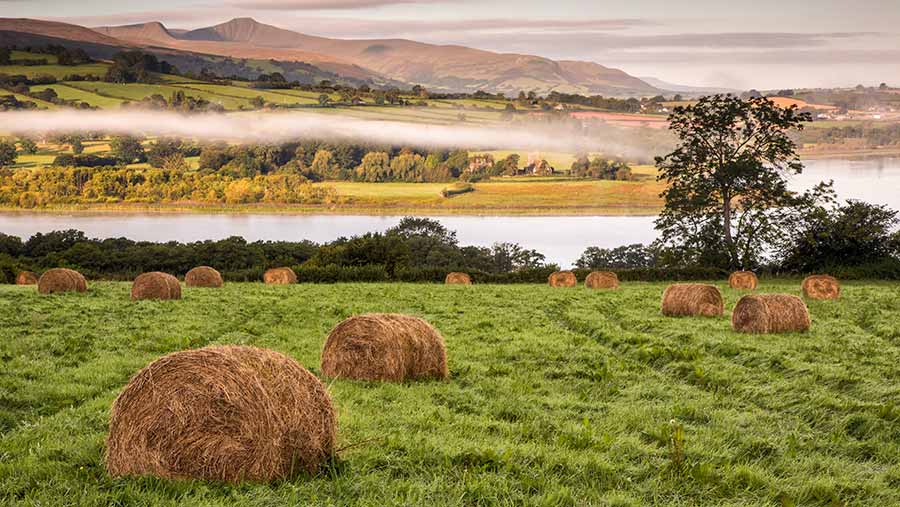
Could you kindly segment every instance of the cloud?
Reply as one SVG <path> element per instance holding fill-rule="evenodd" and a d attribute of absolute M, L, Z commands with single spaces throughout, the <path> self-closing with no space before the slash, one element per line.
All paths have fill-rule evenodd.
<path fill-rule="evenodd" d="M 425 4 L 460 2 L 466 0 L 236 0 L 227 3 L 233 6 L 245 9 L 257 10 L 283 10 L 287 11 L 300 10 L 348 10 L 374 8 L 392 5 Z"/>

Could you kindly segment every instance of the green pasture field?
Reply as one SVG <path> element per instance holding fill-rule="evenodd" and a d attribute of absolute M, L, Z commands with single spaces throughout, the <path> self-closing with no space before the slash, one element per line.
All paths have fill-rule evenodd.
<path fill-rule="evenodd" d="M 118 109 L 125 100 L 111 97 L 98 95 L 89 91 L 64 83 L 49 85 L 40 85 L 31 87 L 31 92 L 36 93 L 49 88 L 54 90 L 61 99 L 68 100 L 77 100 L 88 104 L 95 107 L 99 107 L 103 109 Z"/>
<path fill-rule="evenodd" d="M 41 297 L 33 287 L 0 286 L 0 505 L 189 505 L 222 506 L 304 505 L 315 506 L 458 505 L 623 506 L 884 506 L 900 504 L 900 283 L 848 282 L 839 302 L 808 302 L 813 324 L 809 333 L 759 336 L 733 333 L 728 318 L 663 318 L 658 310 L 664 283 L 624 283 L 620 290 L 554 289 L 544 286 L 393 284 L 300 285 L 227 284 L 222 290 L 185 288 L 182 301 L 130 302 L 128 283 L 93 282 L 88 293 Z M 320 473 L 271 484 L 230 485 L 208 482 L 108 477 L 102 459 L 111 403 L 136 371 L 168 352 L 221 344 L 253 345 L 285 352 L 319 376 L 320 353 L 329 330 L 346 317 L 367 312 L 400 312 L 424 317 L 444 334 L 448 351 L 450 380 L 386 384 L 324 379 L 338 413 L 339 456 Z M 764 282 L 759 291 L 798 293 L 799 281 Z M 741 294 L 716 281 L 725 298 L 727 315 Z"/>
<path fill-rule="evenodd" d="M 72 82 L 67 84 L 73 87 L 100 95 L 110 97 L 134 101 L 138 101 L 156 94 L 160 94 L 168 100 L 174 92 L 184 91 L 186 95 L 205 99 L 211 102 L 220 104 L 228 110 L 237 110 L 242 108 L 250 108 L 249 100 L 225 96 L 205 91 L 189 90 L 176 85 L 153 84 L 124 84 L 100 82 Z"/>
<path fill-rule="evenodd" d="M 72 66 L 55 65 L 57 64 L 32 66 L 16 65 L 8 65 L 0 66 L 0 74 L 15 75 L 24 75 L 30 78 L 38 76 L 49 75 L 61 80 L 66 76 L 76 74 L 102 76 L 106 75 L 109 64 L 103 63 L 88 64 Z M 32 55 L 31 58 L 49 58 L 49 55 Z"/>
<path fill-rule="evenodd" d="M 262 97 L 266 102 L 284 105 L 309 104 L 318 104 L 317 96 L 315 98 L 277 93 L 267 90 L 222 85 L 189 83 L 187 84 L 178 84 L 179 87 L 185 88 L 185 93 L 192 94 L 196 91 L 204 92 L 227 97 L 250 100 L 256 97 Z"/>

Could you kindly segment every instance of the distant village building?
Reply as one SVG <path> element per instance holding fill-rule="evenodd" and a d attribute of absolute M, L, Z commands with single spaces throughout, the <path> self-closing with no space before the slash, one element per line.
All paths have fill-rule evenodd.
<path fill-rule="evenodd" d="M 467 173 L 482 173 L 489 172 L 494 166 L 494 159 L 492 155 L 488 154 L 483 154 L 470 157 Z"/>
<path fill-rule="evenodd" d="M 530 153 L 528 156 L 528 161 L 522 173 L 526 175 L 543 176 L 548 176 L 553 174 L 555 170 L 546 160 L 542 158 L 540 153 Z"/>

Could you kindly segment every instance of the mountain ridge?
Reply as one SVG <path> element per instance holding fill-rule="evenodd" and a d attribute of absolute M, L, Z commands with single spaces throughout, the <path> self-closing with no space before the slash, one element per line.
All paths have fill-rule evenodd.
<path fill-rule="evenodd" d="M 221 24 L 175 33 L 163 27 L 134 25 L 95 28 L 99 33 L 140 45 L 149 43 L 180 49 L 237 57 L 300 59 L 335 72 L 350 66 L 387 78 L 440 90 L 473 92 L 479 89 L 514 94 L 522 91 L 579 93 L 621 95 L 647 95 L 657 93 L 657 88 L 621 70 L 607 67 L 593 62 L 557 61 L 542 56 L 494 52 L 458 45 L 438 45 L 403 39 L 335 39 L 304 34 L 261 23 L 251 18 L 236 18 Z"/>

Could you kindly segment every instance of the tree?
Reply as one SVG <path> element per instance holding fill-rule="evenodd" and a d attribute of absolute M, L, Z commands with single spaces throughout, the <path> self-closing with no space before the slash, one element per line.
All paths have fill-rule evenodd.
<path fill-rule="evenodd" d="M 110 143 L 110 149 L 113 157 L 117 159 L 122 164 L 130 164 L 136 162 L 140 163 L 146 160 L 145 152 L 140 140 L 132 136 L 120 136 L 112 139 Z"/>
<path fill-rule="evenodd" d="M 36 142 L 32 139 L 25 137 L 19 138 L 19 144 L 23 153 L 32 155 L 37 153 L 38 149 Z"/>
<path fill-rule="evenodd" d="M 389 181 L 391 174 L 389 155 L 384 152 L 369 152 L 363 158 L 356 170 L 357 177 L 362 181 L 375 182 Z"/>
<path fill-rule="evenodd" d="M 319 95 L 318 100 L 319 105 L 323 107 L 327 107 L 330 103 L 331 99 L 329 95 L 324 93 Z"/>
<path fill-rule="evenodd" d="M 72 146 L 72 153 L 77 155 L 81 155 L 84 151 L 84 144 L 80 137 L 73 137 L 69 145 Z"/>
<path fill-rule="evenodd" d="M 266 103 L 264 98 L 260 96 L 253 97 L 255 98 L 250 99 L 250 105 L 256 109 L 260 109 L 264 107 L 265 107 Z"/>
<path fill-rule="evenodd" d="M 695 106 L 676 107 L 670 118 L 670 129 L 677 136 L 678 144 L 673 152 L 656 160 L 659 171 L 658 180 L 666 183 L 667 188 L 661 195 L 664 199 L 664 208 L 656 223 L 656 229 L 661 231 L 661 243 L 704 258 L 704 262 L 728 268 L 753 267 L 765 245 L 774 241 L 780 232 L 779 219 L 787 214 L 776 210 L 798 206 L 800 201 L 786 190 L 787 176 L 800 173 L 803 167 L 796 153 L 796 146 L 790 135 L 791 131 L 803 129 L 803 122 L 811 119 L 808 114 L 798 112 L 795 107 L 782 108 L 765 98 L 742 99 L 729 95 L 703 97 Z"/>
<path fill-rule="evenodd" d="M 656 267 L 657 253 L 652 247 L 647 247 L 641 244 L 633 244 L 610 249 L 606 249 L 595 247 L 588 247 L 576 262 L 577 268 L 590 269 L 631 269 Z"/>
<path fill-rule="evenodd" d="M 321 149 L 316 152 L 313 160 L 310 166 L 311 171 L 319 176 L 323 179 L 338 179 L 341 175 L 341 168 L 339 164 L 337 164 L 331 151 L 325 149 Z"/>
<path fill-rule="evenodd" d="M 164 138 L 158 140 L 152 144 L 147 152 L 147 160 L 151 166 L 159 168 L 164 167 L 165 163 L 174 155 L 181 152 L 182 146 L 182 141 L 177 139 L 170 139 Z"/>
<path fill-rule="evenodd" d="M 11 65 L 11 52 L 8 48 L 0 47 L 0 65 Z"/>
<path fill-rule="evenodd" d="M 0 141 L 0 167 L 14 165 L 17 159 L 17 150 L 15 144 L 11 142 L 5 141 Z"/>
<path fill-rule="evenodd" d="M 781 254 L 781 267 L 787 270 L 806 273 L 837 267 L 856 266 L 884 261 L 900 255 L 899 233 L 893 232 L 898 223 L 897 212 L 884 206 L 857 201 L 847 201 L 844 205 L 830 206 L 818 206 L 791 221 Z"/>

